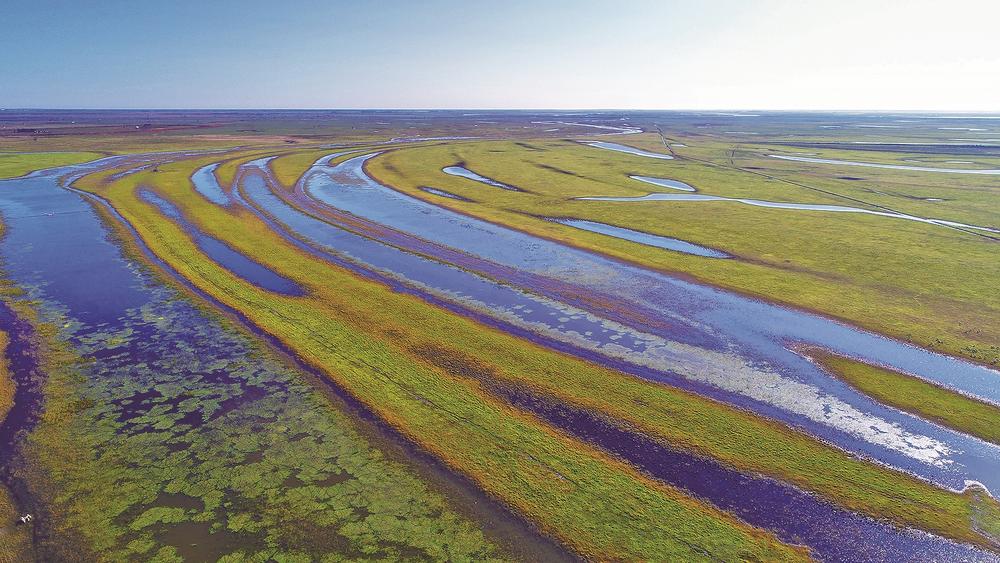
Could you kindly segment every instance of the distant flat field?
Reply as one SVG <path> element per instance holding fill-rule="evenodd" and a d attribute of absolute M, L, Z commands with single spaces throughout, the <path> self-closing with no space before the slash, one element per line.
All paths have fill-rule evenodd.
<path fill-rule="evenodd" d="M 85 162 L 99 158 L 104 155 L 98 153 L 90 152 L 42 152 L 38 153 L 0 153 L 0 179 L 18 177 L 36 170 Z"/>

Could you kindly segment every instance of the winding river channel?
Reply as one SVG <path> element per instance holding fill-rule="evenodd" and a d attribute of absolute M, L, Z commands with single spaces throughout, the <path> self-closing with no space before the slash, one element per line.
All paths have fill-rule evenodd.
<path fill-rule="evenodd" d="M 811 344 L 920 375 L 996 402 L 996 371 L 904 344 L 813 315 L 787 309 L 635 267 L 446 210 L 382 186 L 367 175 L 363 163 L 374 155 L 357 156 L 330 167 L 329 160 L 339 154 L 320 160 L 301 180 L 292 195 L 277 189 L 266 167 L 241 177 L 240 196 L 284 235 L 362 274 L 388 280 L 465 315 L 489 321 L 518 335 L 658 381 L 687 388 L 790 423 L 832 443 L 958 490 L 971 480 L 996 487 L 1000 462 L 1000 448 L 884 406 L 849 388 L 794 351 L 794 344 Z M 820 546 L 830 530 L 816 521 L 799 529 L 796 518 L 769 520 L 775 513 L 760 500 L 775 493 L 782 502 L 794 503 L 795 489 L 744 476 L 743 503 L 715 492 L 707 498 L 739 513 L 750 522 L 804 539 L 813 549 L 846 550 L 845 544 Z M 671 450 L 664 458 L 622 455 L 671 483 L 705 496 L 705 486 L 719 478 L 708 462 Z M 807 509 L 821 512 L 841 530 L 864 528 L 849 544 L 858 551 L 860 538 L 896 534 L 865 519 L 828 513 L 829 505 Z M 664 471 L 665 459 L 686 459 L 685 464 L 703 464 L 701 478 Z M 577 418 L 566 429 L 594 438 L 596 425 Z M 629 441 L 619 436 L 602 445 L 612 450 Z M 594 309 L 593 302 L 613 304 L 605 310 Z M 645 443 L 638 451 L 656 450 L 655 444 Z M 604 299 L 578 299 L 583 294 Z"/>

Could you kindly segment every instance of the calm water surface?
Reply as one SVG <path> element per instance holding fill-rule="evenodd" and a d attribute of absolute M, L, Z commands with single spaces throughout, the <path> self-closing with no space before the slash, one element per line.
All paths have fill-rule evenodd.
<path fill-rule="evenodd" d="M 814 163 L 877 168 L 939 173 L 971 174 L 980 175 L 1000 175 L 1000 169 L 973 169 L 947 168 L 901 165 L 851 161 L 829 159 L 810 157 L 779 155 L 770 154 L 769 157 L 784 160 Z"/>
<path fill-rule="evenodd" d="M 822 317 L 777 306 L 625 264 L 524 233 L 461 215 L 391 190 L 368 178 L 362 167 L 367 156 L 350 159 L 330 169 L 317 168 L 302 182 L 309 194 L 330 206 L 496 264 L 575 286 L 593 295 L 606 295 L 655 312 L 663 323 L 656 327 L 635 323 L 615 328 L 623 333 L 611 343 L 588 343 L 589 335 L 568 329 L 563 337 L 600 348 L 601 353 L 660 372 L 664 381 L 693 388 L 726 401 L 786 421 L 849 450 L 870 456 L 954 489 L 961 489 L 967 480 L 980 481 L 993 488 L 1000 486 L 1000 448 L 881 405 L 850 388 L 795 351 L 794 344 L 814 345 L 877 364 L 893 367 L 992 401 L 1000 402 L 1000 372 L 876 335 Z M 557 300 L 540 284 L 527 289 Z"/>
<path fill-rule="evenodd" d="M 582 143 L 589 146 L 639 156 L 658 159 L 669 160 L 674 158 L 670 155 L 651 152 L 621 144 L 602 141 L 588 141 Z"/>
<path fill-rule="evenodd" d="M 548 220 L 587 231 L 603 234 L 614 237 L 664 249 L 711 258 L 728 258 L 729 254 L 678 239 L 651 234 L 597 222 L 577 219 L 557 218 L 547 218 Z"/>
<path fill-rule="evenodd" d="M 442 169 L 444 173 L 465 178 L 494 187 L 510 191 L 521 191 L 519 188 L 488 178 L 472 171 L 464 167 L 458 166 L 450 166 Z"/>

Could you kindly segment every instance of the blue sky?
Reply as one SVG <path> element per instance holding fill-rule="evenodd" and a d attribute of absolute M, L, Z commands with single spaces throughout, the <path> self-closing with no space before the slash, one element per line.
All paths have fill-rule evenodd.
<path fill-rule="evenodd" d="M 352 2 L 299 0 L 99 1 L 4 0 L 0 9 L 0 107 L 173 108 L 425 108 L 866 109 L 1000 111 L 1000 2 L 981 0 L 938 2 L 779 0 L 737 1 L 597 0 Z"/>

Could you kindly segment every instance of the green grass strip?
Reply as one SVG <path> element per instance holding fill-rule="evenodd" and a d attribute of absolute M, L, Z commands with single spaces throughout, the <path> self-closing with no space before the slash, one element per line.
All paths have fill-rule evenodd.
<path fill-rule="evenodd" d="M 18 177 L 37 170 L 80 163 L 101 158 L 102 154 L 91 152 L 43 152 L 41 153 L 0 153 L 0 179 Z"/>
<path fill-rule="evenodd" d="M 1000 444 L 1000 407 L 968 397 L 960 393 L 907 374 L 823 352 L 809 351 L 810 355 L 829 371 L 863 393 L 881 402 L 993 443 Z"/>

